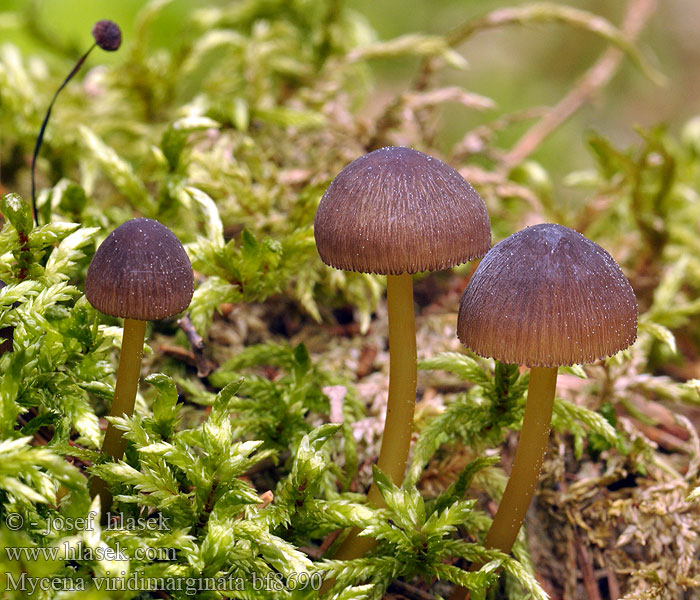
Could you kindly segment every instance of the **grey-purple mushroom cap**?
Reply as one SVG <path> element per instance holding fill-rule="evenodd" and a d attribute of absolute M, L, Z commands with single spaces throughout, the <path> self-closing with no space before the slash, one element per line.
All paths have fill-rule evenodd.
<path fill-rule="evenodd" d="M 184 311 L 189 305 L 193 294 L 194 284 L 192 267 L 182 244 L 170 230 L 155 220 L 139 218 L 125 222 L 110 233 L 97 250 L 88 268 L 85 284 L 85 294 L 89 302 L 99 311 L 109 315 L 146 321 L 166 318 Z"/>
<path fill-rule="evenodd" d="M 386 147 L 360 157 L 345 167 L 333 180 L 319 204 L 314 221 L 314 231 L 318 252 L 325 263 L 339 269 L 381 274 L 396 274 L 445 269 L 484 255 L 490 247 L 491 239 L 489 218 L 485 204 L 469 183 L 456 171 L 442 161 L 410 148 Z"/>
<path fill-rule="evenodd" d="M 459 311 L 457 331 L 460 341 L 478 355 L 494 358 L 502 362 L 533 367 L 550 367 L 592 362 L 623 350 L 635 341 L 637 333 L 638 309 L 633 289 L 617 263 L 602 247 L 569 228 L 554 224 L 540 224 L 521 230 L 497 244 L 487 253 L 474 273 L 463 295 Z"/>

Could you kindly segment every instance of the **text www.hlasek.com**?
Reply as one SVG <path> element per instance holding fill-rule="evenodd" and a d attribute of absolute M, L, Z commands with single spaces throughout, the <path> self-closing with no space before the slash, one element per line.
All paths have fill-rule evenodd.
<path fill-rule="evenodd" d="M 121 561 L 132 559 L 142 561 L 175 561 L 177 550 L 173 548 L 138 547 L 133 549 L 127 554 L 118 542 L 115 548 L 104 546 L 93 547 L 85 546 L 81 543 L 75 544 L 64 542 L 61 546 L 41 547 L 9 547 L 5 549 L 7 558 L 12 561 L 32 561 L 43 560 L 48 561 L 63 560 L 90 561 L 94 560 Z"/>

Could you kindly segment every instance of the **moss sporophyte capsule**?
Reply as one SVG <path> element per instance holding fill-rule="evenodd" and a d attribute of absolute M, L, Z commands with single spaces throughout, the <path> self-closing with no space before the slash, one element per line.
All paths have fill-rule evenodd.
<path fill-rule="evenodd" d="M 50 103 L 40 128 L 35 145 L 32 159 L 31 170 L 31 188 L 32 206 L 34 221 L 38 226 L 36 203 L 36 186 L 35 182 L 36 162 L 42 143 L 46 127 L 48 123 L 54 103 L 62 90 L 79 70 L 93 49 L 97 46 L 106 51 L 115 51 L 120 47 L 122 39 L 121 34 L 121 30 L 117 24 L 109 20 L 100 20 L 93 26 L 92 33 L 95 42 L 78 61 L 59 87 L 55 93 Z"/>
<path fill-rule="evenodd" d="M 100 20 L 93 26 L 92 33 L 94 39 L 97 46 L 106 51 L 115 51 L 120 47 L 122 39 L 121 35 L 121 31 L 117 24 L 109 20 Z"/>
<path fill-rule="evenodd" d="M 422 271 L 446 269 L 481 256 L 490 248 L 490 223 L 485 204 L 473 188 L 460 174 L 440 160 L 409 148 L 388 146 L 354 160 L 335 177 L 320 202 L 314 221 L 314 233 L 319 254 L 326 264 L 340 269 L 387 275 L 387 297 L 389 328 L 390 376 L 386 419 L 378 466 L 399 486 L 403 479 L 411 438 L 416 389 L 416 349 L 412 281 L 412 274 Z M 336 556 L 340 558 L 350 558 L 364 554 L 372 545 L 366 539 L 350 536 Z M 368 495 L 369 501 L 377 507 L 383 503 L 377 487 L 373 484 Z"/>
<path fill-rule="evenodd" d="M 189 305 L 193 294 L 194 284 L 192 267 L 181 243 L 170 230 L 158 222 L 150 219 L 140 218 L 125 222 L 108 235 L 96 252 L 87 271 L 85 286 L 86 299 L 103 314 L 124 318 L 124 331 L 113 401 L 110 415 L 115 416 L 132 415 L 137 391 L 143 348 L 146 321 L 166 318 L 184 311 Z M 110 422 L 101 450 L 115 459 L 121 459 L 127 442 Z"/>
<path fill-rule="evenodd" d="M 521 526 L 536 487 L 548 440 L 558 367 L 595 361 L 623 350 L 635 341 L 637 333 L 637 303 L 632 287 L 615 261 L 604 249 L 577 232 L 557 224 L 539 224 L 515 233 L 492 248 L 481 261 L 464 292 L 459 309 L 457 332 L 460 341 L 476 354 L 503 362 L 530 367 L 530 379 L 521 433 L 509 480 L 490 529 L 484 541 L 484 546 L 510 552 Z M 465 598 L 465 590 L 457 590 L 451 600 Z"/>

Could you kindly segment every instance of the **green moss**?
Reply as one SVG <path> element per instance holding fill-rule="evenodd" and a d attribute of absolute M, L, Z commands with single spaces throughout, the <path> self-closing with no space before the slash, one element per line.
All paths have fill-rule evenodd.
<path fill-rule="evenodd" d="M 401 489 L 374 472 L 387 509 L 367 507 L 359 483 L 368 472 L 373 444 L 360 399 L 382 378 L 383 357 L 383 277 L 329 270 L 315 254 L 312 226 L 316 206 L 329 181 L 353 158 L 382 144 L 404 144 L 445 157 L 465 174 L 487 201 L 496 240 L 532 222 L 557 220 L 604 245 L 622 264 L 640 299 L 639 341 L 620 355 L 591 367 L 562 370 L 563 391 L 555 401 L 553 423 L 560 449 L 545 465 L 539 513 L 550 542 L 529 533 L 563 565 L 568 541 L 583 532 L 546 509 L 566 505 L 575 522 L 594 523 L 583 542 L 601 566 L 617 573 L 624 593 L 636 593 L 646 584 L 678 591 L 698 588 L 696 527 L 698 443 L 691 426 L 685 448 L 659 452 L 642 432 L 660 417 L 645 403 L 698 405 L 697 379 L 688 381 L 684 366 L 697 363 L 700 339 L 699 146 L 695 119 L 678 135 L 663 127 L 643 128 L 627 147 L 593 131 L 584 140 L 593 164 L 565 177 L 532 160 L 509 165 L 507 151 L 527 134 L 526 123 L 548 118 L 525 104 L 529 95 L 492 100 L 462 88 L 471 82 L 457 47 L 462 38 L 492 27 L 493 21 L 462 15 L 464 26 L 447 36 L 413 31 L 382 41 L 364 17 L 337 0 L 248 0 L 221 6 L 149 1 L 125 27 L 124 46 L 112 57 L 92 56 L 81 82 L 66 88 L 46 135 L 37 170 L 42 228 L 33 228 L 28 205 L 30 156 L 46 105 L 65 74 L 59 66 L 73 51 L 63 37 L 51 45 L 47 63 L 7 43 L 0 48 L 0 146 L 4 220 L 0 240 L 0 332 L 13 327 L 13 349 L 0 355 L 0 522 L 0 547 L 89 548 L 94 553 L 29 561 L 0 554 L 0 572 L 74 582 L 74 598 L 151 597 L 149 592 L 106 592 L 95 587 L 97 581 L 162 577 L 186 587 L 242 582 L 247 591 L 200 590 L 198 598 L 316 598 L 315 590 L 291 588 L 327 572 L 337 581 L 326 599 L 380 598 L 396 578 L 447 595 L 446 582 L 470 587 L 478 596 L 505 571 L 504 598 L 542 597 L 522 533 L 513 559 L 477 544 L 491 520 L 472 497 L 498 499 L 506 479 L 494 452 L 521 423 L 527 379 L 517 368 L 451 352 L 454 297 L 428 275 L 421 279 L 418 337 L 424 380 L 419 379 L 419 405 L 412 462 Z M 114 356 L 122 329 L 90 308 L 81 292 L 86 266 L 97 244 L 115 225 L 135 216 L 155 217 L 173 229 L 184 244 L 199 278 L 189 314 L 211 362 L 211 375 L 199 377 L 182 362 L 202 360 L 173 322 L 155 324 L 134 417 L 114 419 L 129 442 L 123 462 L 99 456 L 100 422 L 113 394 Z M 497 13 L 501 25 L 552 21 L 581 29 L 591 42 L 601 34 L 645 69 L 639 54 L 613 25 L 583 12 L 541 3 Z M 91 516 L 85 477 L 92 472 L 106 480 L 129 527 L 47 525 Z M 351 527 L 378 541 L 372 556 L 347 562 L 321 558 L 335 531 Z M 661 547 L 633 545 L 644 520 L 661 532 L 661 515 L 678 516 L 672 563 L 655 572 Z M 48 39 L 26 11 L 0 21 L 0 26 L 35 42 Z M 381 63 L 411 70 L 411 78 L 384 87 L 372 68 Z M 377 358 L 361 373 L 358 356 L 374 346 Z M 490 69 L 489 55 L 476 52 L 469 62 Z M 458 120 L 466 110 L 476 127 L 467 133 Z M 122 548 L 127 556 L 96 557 L 106 548 Z M 10 531 L 12 514 L 33 525 Z M 476 574 L 461 568 L 471 561 L 487 564 Z M 612 565 L 597 549 L 616 546 Z M 626 497 L 624 482 L 636 478 L 640 485 Z M 549 564 L 561 587 L 571 581 Z M 270 581 L 268 589 L 250 589 L 254 581 Z M 338 308 L 354 322 L 338 324 Z M 168 593 L 171 598 L 189 597 L 182 588 Z M 23 591 L 7 591 L 8 599 L 26 597 Z M 637 495 L 649 488 L 650 505 Z M 533 149 L 547 155 L 545 142 Z"/>

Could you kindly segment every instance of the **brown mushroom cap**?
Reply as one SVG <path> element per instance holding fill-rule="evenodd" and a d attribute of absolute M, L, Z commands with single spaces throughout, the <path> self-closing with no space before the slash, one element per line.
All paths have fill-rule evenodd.
<path fill-rule="evenodd" d="M 165 318 L 183 312 L 188 306 L 193 294 L 193 271 L 189 260 L 181 243 L 170 230 L 158 222 L 147 218 L 138 218 L 125 222 L 110 233 L 97 250 L 88 269 L 85 284 L 85 294 L 89 302 L 102 313 L 114 316 L 142 320 L 153 320 Z"/>
<path fill-rule="evenodd" d="M 478 355 L 494 358 L 502 362 L 537 367 L 550 367 L 590 362 L 616 353 L 633 343 L 637 334 L 637 305 L 633 290 L 617 263 L 603 248 L 567 227 L 554 224 L 540 224 L 521 230 L 494 246 L 481 261 L 464 292 L 460 305 L 457 330 L 460 341 Z"/>
<path fill-rule="evenodd" d="M 326 264 L 340 269 L 381 274 L 396 274 L 445 269 L 483 255 L 489 249 L 491 240 L 489 219 L 485 204 L 468 182 L 453 169 L 441 161 L 413 149 L 401 147 L 386 147 L 362 156 L 345 167 L 334 179 L 321 200 L 314 221 L 314 233 L 319 254 Z"/>

